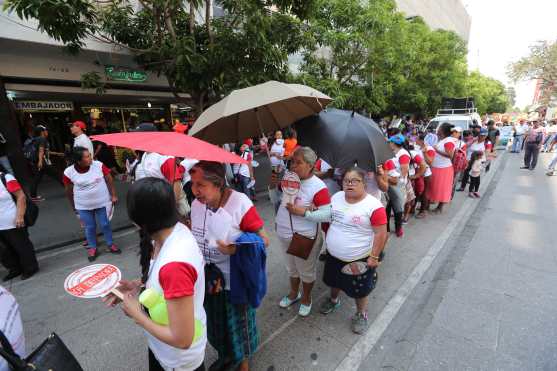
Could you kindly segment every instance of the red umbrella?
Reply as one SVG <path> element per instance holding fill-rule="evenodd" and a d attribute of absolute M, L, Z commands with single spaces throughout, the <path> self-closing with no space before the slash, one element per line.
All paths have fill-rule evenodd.
<path fill-rule="evenodd" d="M 173 132 L 128 132 L 126 133 L 120 133 L 97 135 L 92 136 L 91 139 L 103 142 L 111 146 L 123 147 L 148 152 L 154 152 L 165 155 L 188 158 L 189 159 L 214 161 L 224 163 L 234 163 L 245 164 L 247 161 L 238 156 L 219 147 L 199 139 L 186 135 Z"/>

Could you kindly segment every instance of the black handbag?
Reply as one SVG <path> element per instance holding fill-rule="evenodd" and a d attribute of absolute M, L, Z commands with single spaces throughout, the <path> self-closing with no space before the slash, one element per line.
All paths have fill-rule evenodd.
<path fill-rule="evenodd" d="M 26 208 L 25 212 L 24 217 L 25 226 L 28 227 L 33 226 L 38 218 L 39 210 L 38 206 L 35 204 L 25 191 L 21 190 L 24 192 L 26 199 Z M 6 179 L 5 174 L 0 172 L 0 179 L 5 188 L 7 189 L 7 183 Z M 17 200 L 13 194 L 10 194 L 14 202 L 17 206 Z"/>
<path fill-rule="evenodd" d="M 0 354 L 8 363 L 14 371 L 29 371 L 33 370 L 40 371 L 84 371 L 77 360 L 59 337 L 55 333 L 51 333 L 45 341 L 27 357 L 24 359 L 17 355 L 5 335 L 0 330 L 0 342 L 2 346 L 0 349 Z"/>

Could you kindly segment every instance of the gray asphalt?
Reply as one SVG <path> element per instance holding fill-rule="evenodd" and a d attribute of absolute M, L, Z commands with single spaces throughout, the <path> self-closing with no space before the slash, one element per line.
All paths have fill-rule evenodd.
<path fill-rule="evenodd" d="M 463 219 L 461 227 L 427 274 L 422 285 L 417 287 L 364 363 L 361 369 L 466 369 L 478 369 L 475 362 L 482 349 L 489 353 L 488 366 L 496 365 L 496 358 L 504 362 L 544 360 L 530 365 L 554 365 L 546 350 L 553 346 L 554 337 L 542 344 L 537 330 L 547 337 L 554 328 L 548 308 L 554 303 L 555 260 L 550 249 L 557 197 L 554 193 L 556 178 L 545 178 L 540 167 L 534 175 L 519 173 L 517 157 L 507 154 L 499 156 L 491 171 L 500 170 L 481 202 L 458 194 L 445 215 L 410 221 L 404 239 L 390 238 L 386 258 L 380 268 L 378 286 L 372 293 L 369 308 L 370 320 L 374 320 L 465 202 L 476 202 L 478 206 L 469 222 Z M 140 330 L 118 309 L 106 309 L 99 300 L 78 300 L 64 293 L 63 280 L 72 270 L 88 264 L 82 247 L 75 246 L 41 255 L 41 273 L 26 282 L 15 281 L 8 285 L 20 303 L 29 350 L 34 348 L 52 331 L 56 331 L 74 352 L 86 370 L 146 370 L 146 342 Z M 345 296 L 341 309 L 326 317 L 314 312 L 306 319 L 296 317 L 296 309 L 280 310 L 277 304 L 289 287 L 275 235 L 271 233 L 272 240 L 268 260 L 268 294 L 257 314 L 262 344 L 252 363 L 253 370 L 334 370 L 361 337 L 352 334 L 348 323 L 356 308 Z M 138 277 L 137 237 L 132 230 L 117 236 L 116 241 L 125 251 L 120 257 L 104 253 L 97 261 L 113 263 L 121 269 L 125 278 Z M 257 205 L 270 231 L 273 224 L 271 207 L 266 201 L 260 201 Z M 327 288 L 319 281 L 314 290 L 315 306 L 327 295 Z M 522 308 L 536 318 L 536 322 L 528 326 Z M 526 335 L 534 340 L 518 350 L 516 341 L 524 342 Z M 207 364 L 214 360 L 214 350 L 207 349 Z M 513 331 L 504 326 L 515 321 L 519 324 Z"/>

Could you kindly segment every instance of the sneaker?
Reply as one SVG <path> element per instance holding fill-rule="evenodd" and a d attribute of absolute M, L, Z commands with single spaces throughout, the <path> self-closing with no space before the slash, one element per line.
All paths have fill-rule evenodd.
<path fill-rule="evenodd" d="M 338 297 L 336 302 L 332 302 L 331 298 L 327 298 L 321 305 L 318 311 L 322 314 L 326 314 L 324 315 L 331 313 L 340 307 L 341 303 L 340 297 L 339 299 Z"/>
<path fill-rule="evenodd" d="M 398 238 L 402 238 L 404 235 L 404 231 L 402 227 L 396 229 L 396 235 Z"/>
<path fill-rule="evenodd" d="M 408 219 L 403 219 L 402 221 L 402 225 L 407 225 L 409 221 Z"/>
<path fill-rule="evenodd" d="M 462 188 L 459 188 L 455 190 L 458 192 L 462 192 L 466 189 Z"/>
<path fill-rule="evenodd" d="M 116 245 L 112 244 L 114 245 L 112 245 L 108 247 L 108 252 L 115 254 L 121 254 L 121 250 L 120 249 L 116 247 Z"/>
<path fill-rule="evenodd" d="M 551 170 L 549 171 L 547 171 L 546 174 L 548 176 L 553 176 L 555 173 L 555 171 Z"/>
<path fill-rule="evenodd" d="M 97 256 L 97 249 L 95 248 L 90 248 L 87 250 L 88 256 L 89 263 L 90 262 L 92 262 L 96 260 Z"/>
<path fill-rule="evenodd" d="M 361 334 L 365 333 L 369 326 L 369 323 L 368 318 L 366 313 L 356 313 L 352 318 L 351 322 L 352 331 L 357 334 Z"/>
<path fill-rule="evenodd" d="M 302 317 L 306 317 L 310 314 L 312 306 L 312 303 L 311 303 L 308 305 L 301 304 L 299 310 L 298 315 Z"/>
<path fill-rule="evenodd" d="M 481 197 L 479 193 L 477 192 L 475 192 L 473 193 L 476 198 L 480 198 Z"/>
<path fill-rule="evenodd" d="M 284 296 L 279 303 L 279 306 L 282 308 L 287 308 L 289 307 L 300 300 L 302 295 L 301 293 L 298 293 L 297 297 L 295 299 L 291 300 L 288 296 L 289 295 Z"/>
<path fill-rule="evenodd" d="M 31 200 L 34 202 L 40 202 L 45 201 L 45 198 L 41 196 L 37 196 L 35 197 L 31 197 Z"/>
<path fill-rule="evenodd" d="M 475 196 L 473 192 L 470 192 L 468 195 L 469 198 L 475 198 Z"/>
<path fill-rule="evenodd" d="M 527 166 L 524 166 L 520 167 L 520 169 L 529 169 L 529 167 Z"/>

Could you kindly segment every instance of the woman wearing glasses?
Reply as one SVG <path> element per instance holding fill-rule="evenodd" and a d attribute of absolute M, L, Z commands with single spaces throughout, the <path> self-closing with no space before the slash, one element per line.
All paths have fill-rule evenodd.
<path fill-rule="evenodd" d="M 366 193 L 365 184 L 366 171 L 355 167 L 348 170 L 343 177 L 343 191 L 338 192 L 331 198 L 331 208 L 312 211 L 306 208 L 294 206 L 289 207 L 291 214 L 302 216 L 307 220 L 314 222 L 331 222 L 326 238 L 328 253 L 323 275 L 323 282 L 331 288 L 331 295 L 320 305 L 320 312 L 327 315 L 339 308 L 341 304 L 339 295 L 341 290 L 356 301 L 357 312 L 352 318 L 352 331 L 357 334 L 365 333 L 369 325 L 367 314 L 368 297 L 375 285 L 377 278 L 375 270 L 379 265 L 379 257 L 386 243 L 388 235 L 386 227 L 387 219 L 385 209 L 378 199 Z"/>

